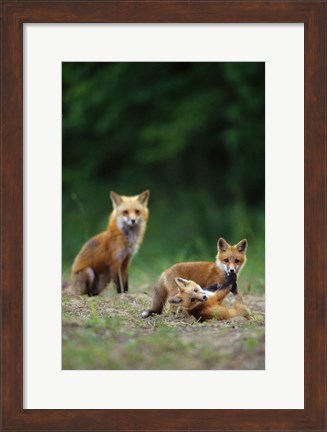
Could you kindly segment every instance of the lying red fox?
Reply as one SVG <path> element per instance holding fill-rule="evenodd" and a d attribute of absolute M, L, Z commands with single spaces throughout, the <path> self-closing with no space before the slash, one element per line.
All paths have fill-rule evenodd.
<path fill-rule="evenodd" d="M 152 304 L 150 309 L 144 311 L 141 315 L 144 319 L 154 314 L 161 314 L 165 305 L 167 298 L 174 296 L 178 292 L 175 280 L 176 277 L 184 278 L 195 282 L 202 287 L 207 287 L 211 284 L 224 284 L 228 274 L 235 274 L 239 275 L 246 262 L 246 254 L 248 243 L 246 239 L 241 240 L 240 242 L 232 246 L 227 243 L 225 239 L 219 237 L 217 245 L 217 254 L 215 262 L 191 262 L 179 263 L 174 265 L 162 273 L 153 290 Z M 235 281 L 230 291 L 235 295 L 237 294 L 237 285 Z"/>
<path fill-rule="evenodd" d="M 184 279 L 179 277 L 175 278 L 176 283 L 179 291 L 177 295 L 168 299 L 171 306 L 171 311 L 174 311 L 178 307 L 184 310 L 189 314 L 195 317 L 198 321 L 202 321 L 210 319 L 224 320 L 239 316 L 247 317 L 250 312 L 244 302 L 240 293 L 237 293 L 232 307 L 228 308 L 224 305 L 222 305 L 222 302 L 229 292 L 236 281 L 236 275 L 232 273 L 226 278 L 226 282 L 223 285 L 216 287 L 211 286 L 207 289 L 203 289 L 193 281 Z M 214 293 L 210 290 L 215 288 Z"/>

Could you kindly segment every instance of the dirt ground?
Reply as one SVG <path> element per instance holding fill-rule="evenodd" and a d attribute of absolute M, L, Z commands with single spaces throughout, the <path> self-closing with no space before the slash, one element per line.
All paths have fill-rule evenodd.
<path fill-rule="evenodd" d="M 63 295 L 62 326 L 62 338 L 63 342 L 62 365 L 63 369 L 86 369 L 163 370 L 167 369 L 204 370 L 221 369 L 244 370 L 265 368 L 265 331 L 264 296 L 248 294 L 243 297 L 252 312 L 249 320 L 241 317 L 225 321 L 210 320 L 200 324 L 194 318 L 182 313 L 176 318 L 170 316 L 167 309 L 163 314 L 144 319 L 139 314 L 151 304 L 151 295 L 144 293 L 116 295 L 108 290 L 104 295 L 92 298 Z"/>

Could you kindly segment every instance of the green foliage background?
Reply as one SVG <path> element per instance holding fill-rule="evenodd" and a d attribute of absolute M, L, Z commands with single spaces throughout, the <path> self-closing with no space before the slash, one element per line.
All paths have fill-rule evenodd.
<path fill-rule="evenodd" d="M 131 266 L 130 279 L 132 291 L 137 291 L 147 284 L 152 284 L 162 271 L 175 262 L 194 260 L 215 260 L 217 237 L 222 236 L 232 244 L 246 237 L 249 242 L 248 263 L 242 275 L 242 285 L 261 292 L 264 285 L 264 213 L 265 183 L 264 140 L 265 126 L 264 97 L 265 75 L 264 63 L 62 63 L 63 89 L 63 169 L 62 173 L 63 209 L 63 277 L 68 277 L 71 264 L 84 241 L 104 229 L 112 207 L 109 198 L 110 189 L 126 195 L 139 193 L 148 188 L 151 192 L 149 225 L 144 242 Z"/>

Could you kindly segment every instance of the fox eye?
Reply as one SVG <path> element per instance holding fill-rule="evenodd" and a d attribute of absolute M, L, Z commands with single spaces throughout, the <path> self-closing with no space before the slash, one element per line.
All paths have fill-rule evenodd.
<path fill-rule="evenodd" d="M 191 298 L 191 302 L 194 302 L 196 299 L 195 298 Z"/>
<path fill-rule="evenodd" d="M 224 262 L 228 263 L 229 261 L 229 259 L 227 258 L 223 260 L 225 261 Z"/>
<path fill-rule="evenodd" d="M 194 292 L 197 293 L 198 291 L 198 289 L 194 289 Z"/>
<path fill-rule="evenodd" d="M 129 215 L 128 214 L 128 210 L 125 210 L 121 213 L 125 216 Z"/>
<path fill-rule="evenodd" d="M 235 259 L 235 263 L 239 263 L 241 261 L 239 259 Z"/>
<path fill-rule="evenodd" d="M 140 210 L 135 210 L 135 214 L 138 215 L 140 215 Z"/>

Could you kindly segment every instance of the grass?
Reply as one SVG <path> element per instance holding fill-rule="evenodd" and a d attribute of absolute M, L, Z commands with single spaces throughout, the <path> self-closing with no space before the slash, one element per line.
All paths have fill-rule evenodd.
<path fill-rule="evenodd" d="M 140 318 L 140 313 L 151 304 L 150 286 L 146 286 L 143 291 L 132 294 L 117 295 L 111 290 L 106 290 L 103 295 L 93 298 L 63 295 L 63 319 L 62 338 L 63 342 L 62 361 L 62 369 L 154 370 L 189 369 L 264 369 L 264 296 L 247 295 L 245 298 L 252 312 L 250 319 L 236 318 L 226 321 L 211 320 L 201 324 L 192 317 L 183 314 L 173 319 L 166 310 L 162 315 L 144 319 Z"/>
<path fill-rule="evenodd" d="M 62 369 L 123 369 L 127 370 L 156 369 L 264 369 L 265 318 L 264 311 L 264 210 L 248 212 L 239 204 L 229 208 L 218 207 L 200 206 L 211 210 L 207 216 L 190 210 L 189 202 L 179 207 L 178 217 L 172 219 L 169 205 L 151 208 L 148 230 L 140 251 L 134 258 L 129 272 L 130 294 L 117 295 L 111 287 L 95 298 L 63 296 L 62 302 L 63 316 L 63 340 Z M 226 321 L 211 320 L 201 324 L 191 317 L 183 316 L 173 319 L 166 310 L 163 315 L 143 320 L 139 314 L 150 306 L 153 286 L 161 272 L 177 262 L 204 260 L 214 261 L 216 252 L 216 242 L 219 236 L 223 236 L 232 244 L 246 237 L 249 242 L 247 263 L 240 277 L 239 287 L 252 313 L 249 319 L 239 318 Z M 103 219 L 98 220 L 96 214 L 91 214 L 89 205 L 87 211 L 64 212 L 63 227 L 63 280 L 68 280 L 71 263 L 84 241 L 105 227 L 107 216 L 103 210 Z M 211 214 L 218 214 L 213 222 Z"/>

